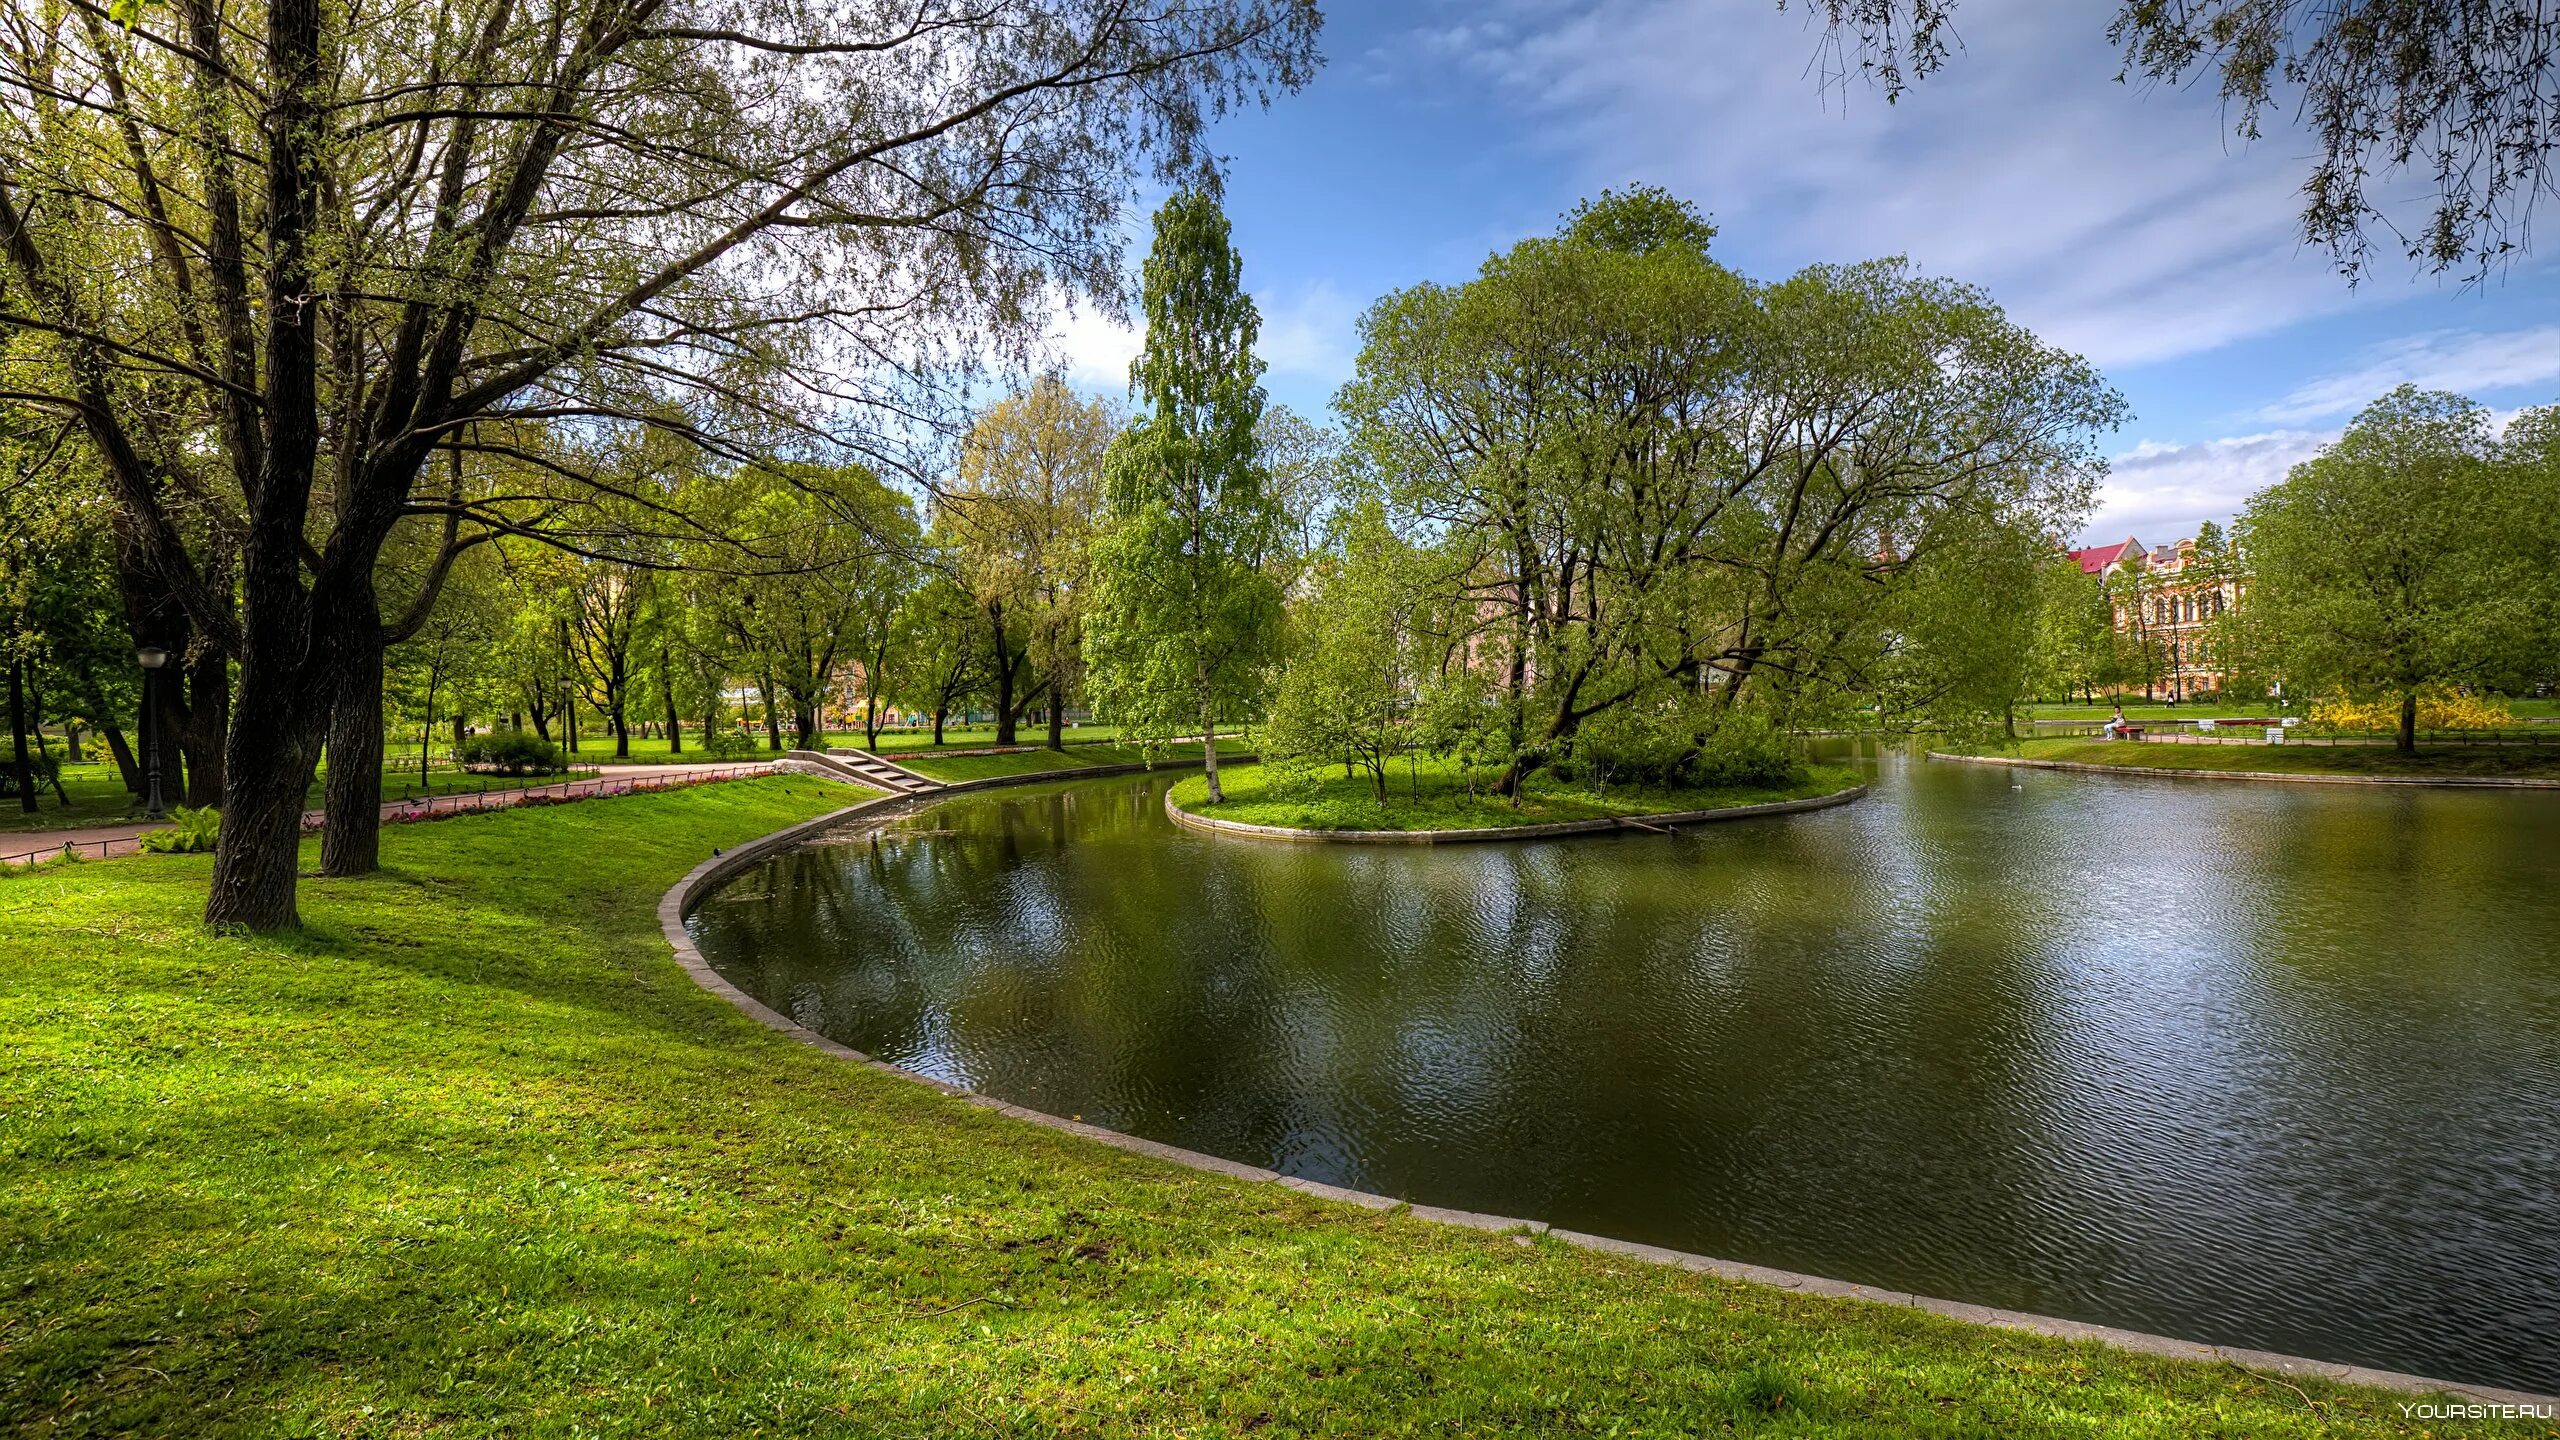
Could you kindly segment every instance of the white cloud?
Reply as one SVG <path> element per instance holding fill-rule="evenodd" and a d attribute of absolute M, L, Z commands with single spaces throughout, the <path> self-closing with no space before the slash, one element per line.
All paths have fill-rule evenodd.
<path fill-rule="evenodd" d="M 1143 334 L 1124 317 L 1088 302 L 1072 309 L 1061 309 L 1052 326 L 1052 346 L 1063 365 L 1068 382 L 1094 391 L 1117 395 L 1128 387 L 1130 366 L 1142 349 Z"/>
<path fill-rule="evenodd" d="M 1263 317 L 1258 350 L 1273 375 L 1306 377 L 1330 386 L 1349 376 L 1356 349 L 1356 325 L 1361 306 L 1329 282 L 1319 282 L 1282 293 L 1256 296 Z M 1070 383 L 1092 391 L 1117 395 L 1127 389 L 1130 366 L 1143 347 L 1143 331 L 1126 317 L 1087 304 L 1074 308 L 1058 307 L 1050 324 L 1050 348 Z"/>
<path fill-rule="evenodd" d="M 2336 437 L 2336 431 L 2280 430 L 2184 444 L 2145 441 L 2113 459 L 2101 492 L 2099 511 L 2083 532 L 2081 544 L 2106 544 L 2133 536 L 2155 545 L 2191 534 L 2205 520 L 2227 525 L 2254 493 L 2283 479 L 2293 466 L 2312 458 Z"/>
<path fill-rule="evenodd" d="M 1469 23 L 1424 35 L 1425 45 L 1534 109 L 1586 188 L 1638 179 L 1668 185 L 1716 212 L 1729 250 L 1840 260 L 1903 252 L 1929 270 L 1984 284 L 2032 329 L 2109 366 L 2192 354 L 2371 298 L 2389 288 L 2377 282 L 2358 295 L 2293 239 L 2303 154 L 2280 136 L 2245 148 L 2231 141 L 2214 95 L 2110 84 L 2122 64 L 2087 7 L 2036 0 L 1968 0 L 1964 51 L 1890 107 L 1859 79 L 1828 89 L 1814 67 L 1822 36 L 1801 5 L 1781 14 L 1770 0 L 1484 0 Z"/>
<path fill-rule="evenodd" d="M 2493 334 L 2459 331 L 2426 333 L 2372 348 L 2356 367 L 2309 381 L 2258 413 L 2260 419 L 2288 425 L 2350 414 L 2402 384 L 2472 394 L 2560 381 L 2560 325 L 2543 327 Z"/>
<path fill-rule="evenodd" d="M 1320 281 L 1280 296 L 1265 294 L 1255 297 L 1263 316 L 1258 351 L 1275 374 L 1307 376 L 1330 383 L 1347 378 L 1354 364 L 1359 305 L 1329 282 Z"/>

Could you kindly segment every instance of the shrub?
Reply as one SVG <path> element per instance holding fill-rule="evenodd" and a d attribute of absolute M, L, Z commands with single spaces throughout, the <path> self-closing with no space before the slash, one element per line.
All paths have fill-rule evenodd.
<path fill-rule="evenodd" d="M 171 827 L 164 829 L 144 832 L 137 841 L 139 848 L 150 853 L 172 854 L 191 853 L 212 853 L 218 846 L 221 813 L 213 808 L 193 809 L 181 806 L 171 812 Z"/>
<path fill-rule="evenodd" d="M 2513 713 L 2502 703 L 2469 693 L 2448 689 L 2421 692 L 2417 709 L 2417 727 L 2424 730 L 2492 730 L 2515 724 Z M 2335 697 L 2314 704 L 2308 722 L 2316 728 L 2343 731 L 2396 732 L 2401 714 L 2398 696 L 2385 695 L 2366 699 Z"/>
<path fill-rule="evenodd" d="M 757 749 L 754 736 L 733 727 L 715 727 L 704 736 L 699 747 L 702 754 L 711 759 L 729 761 L 750 758 Z"/>
<path fill-rule="evenodd" d="M 524 730 L 503 730 L 468 737 L 455 749 L 455 759 L 465 770 L 514 776 L 555 774 L 566 768 L 560 748 Z"/>
<path fill-rule="evenodd" d="M 54 785 L 60 766 L 59 758 L 47 752 L 38 752 L 31 749 L 27 756 L 35 790 L 40 793 Z M 17 798 L 15 767 L 0 756 L 0 798 Z"/>
<path fill-rule="evenodd" d="M 1693 767 L 1694 783 L 1704 786 L 1770 788 L 1794 785 L 1804 779 L 1805 767 L 1795 740 L 1758 711 L 1741 710 L 1725 715 L 1701 747 Z"/>

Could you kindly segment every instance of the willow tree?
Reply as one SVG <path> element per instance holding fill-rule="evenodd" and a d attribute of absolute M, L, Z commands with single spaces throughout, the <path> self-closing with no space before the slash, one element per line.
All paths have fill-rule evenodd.
<path fill-rule="evenodd" d="M 2044 534 L 2071 528 L 2098 464 L 2092 435 L 2114 423 L 2122 404 L 2085 363 L 2038 343 L 1974 289 L 1918 275 L 1902 261 L 1815 267 L 1774 285 L 1755 285 L 1710 258 L 1711 226 L 1671 196 L 1639 189 L 1580 208 L 1557 235 L 1521 242 L 1462 285 L 1423 285 L 1383 298 L 1363 320 L 1364 349 L 1341 401 L 1358 451 L 1411 523 L 1459 551 L 1454 572 L 1476 619 L 1466 663 L 1496 673 L 1512 749 L 1503 793 L 1571 748 L 1587 721 L 1625 709 L 1646 712 L 1699 736 L 1748 700 L 1797 718 L 1864 713 L 1914 633 L 1885 597 L 1964 556 L 1998 525 Z M 1982 591 L 1946 585 L 1932 594 L 2000 604 Z M 1893 686 L 1904 695 L 1941 692 L 1906 675 Z"/>
<path fill-rule="evenodd" d="M 1217 770 L 1216 733 L 1223 711 L 1258 700 L 1279 641 L 1282 616 L 1280 587 L 1264 566 L 1281 534 L 1280 516 L 1268 493 L 1256 435 L 1266 401 L 1254 348 L 1259 322 L 1223 212 L 1213 197 L 1193 190 L 1170 199 L 1156 216 L 1154 245 L 1143 272 L 1145 344 L 1131 371 L 1142 414 L 1108 452 L 1105 526 L 1094 546 L 1095 604 L 1086 644 L 1097 710 L 1142 744 L 1159 744 L 1195 729 L 1202 739 L 1210 803 L 1224 799 Z"/>
<path fill-rule="evenodd" d="M 423 477 L 437 451 L 505 445 L 478 422 L 494 418 L 673 429 L 738 458 L 786 443 L 892 454 L 938 407 L 921 379 L 990 352 L 1020 354 L 1050 296 L 1114 291 L 1119 220 L 1135 164 L 1177 181 L 1206 167 L 1196 140 L 1216 112 L 1303 83 L 1317 62 L 1313 0 L 864 0 L 804 7 L 703 0 L 475 0 L 389 8 L 351 0 L 180 0 L 106 16 L 92 5 L 18 6 L 0 40 L 0 244 L 11 276 L 9 324 L 43 331 L 53 343 L 4 388 L 78 419 L 119 497 L 133 560 L 240 664 L 227 756 L 224 837 L 205 914 L 215 924 L 270 929 L 293 924 L 300 799 L 325 739 L 378 745 L 382 644 L 431 609 L 438 575 L 384 603 L 376 560 L 401 526 L 441 527 L 451 550 L 485 531 L 539 530 L 500 495 L 454 492 Z"/>

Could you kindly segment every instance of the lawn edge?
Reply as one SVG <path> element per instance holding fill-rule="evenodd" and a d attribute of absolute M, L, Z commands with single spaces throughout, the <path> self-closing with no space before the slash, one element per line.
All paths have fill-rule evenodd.
<path fill-rule="evenodd" d="M 1169 789 L 1165 799 L 1167 814 L 1177 825 L 1196 831 L 1222 833 L 1283 842 L 1422 845 L 1511 841 L 1611 833 L 1661 831 L 1664 827 L 1785 815 L 1825 809 L 1849 803 L 1865 795 L 1870 787 L 1862 782 L 1822 796 L 1689 811 L 1601 817 L 1518 826 L 1467 827 L 1431 830 L 1333 830 L 1253 824 L 1204 815 L 1178 804 Z"/>
<path fill-rule="evenodd" d="M 1931 761 L 2133 776 L 2344 785 L 2417 786 L 2484 789 L 2560 789 L 2560 779 L 2520 777 L 2404 776 L 2348 775 L 2301 772 L 2230 771 L 2199 768 L 2114 765 L 2005 756 L 1970 755 L 1932 750 L 1925 753 Z"/>
<path fill-rule="evenodd" d="M 942 802 L 961 786 L 921 795 L 883 796 L 830 812 L 714 854 L 664 892 L 657 907 L 661 930 L 679 965 L 697 984 L 765 1027 L 810 1048 L 1024 1122 L 1176 1165 L 1250 1184 L 1274 1184 L 1307 1196 L 1368 1210 L 1402 1210 L 1419 1220 L 1501 1234 L 1541 1236 L 1582 1249 L 1815 1297 L 1912 1309 L 1979 1325 L 2149 1355 L 2408 1394 L 2443 1395 L 2490 1406 L 2560 1406 L 2559 1397 L 2228 1346 L 1901 1292 L 1553 1227 L 1545 1222 L 1430 1206 L 1310 1180 L 1023 1107 L 882 1061 L 811 1030 L 757 1000 L 718 974 L 692 941 L 684 921 L 709 892 L 753 863 L 853 820 L 876 819 Z M 968 785 L 973 790 L 1096 777 L 1090 769 L 991 778 Z M 1844 803 L 1867 789 L 1862 785 L 1840 795 L 1777 803 L 1808 808 Z"/>

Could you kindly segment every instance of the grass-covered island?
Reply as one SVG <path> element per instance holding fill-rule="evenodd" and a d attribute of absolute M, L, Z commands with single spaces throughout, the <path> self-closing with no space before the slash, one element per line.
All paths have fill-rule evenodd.
<path fill-rule="evenodd" d="M 214 936 L 198 922 L 208 858 L 138 858 L 0 877 L 0 1432 L 67 1436 L 1426 1435 L 2319 1436 L 2413 1434 L 2397 1396 L 2005 1332 L 1911 1311 L 1804 1297 L 1532 1240 L 1440 1227 L 1167 1165 L 1012 1120 L 794 1043 L 697 988 L 674 964 L 653 914 L 661 892 L 709 853 L 849 803 L 860 791 L 780 777 L 392 830 L 379 875 L 303 883 L 304 932 L 284 939 Z M 2428 1421 L 2429 1434 L 2513 1433 L 2513 1424 Z"/>
<path fill-rule="evenodd" d="M 2560 744 L 2448 744 L 2424 746 L 2409 755 L 2383 744 L 2329 745 L 2195 744 L 2077 739 L 2024 740 L 2012 748 L 1986 752 L 1994 757 L 2172 772 L 2250 772 L 2303 775 L 2440 779 L 2560 779 Z"/>
<path fill-rule="evenodd" d="M 1209 806 L 1205 776 L 1190 776 L 1172 787 L 1172 803 L 1190 813 L 1233 823 L 1313 831 L 1455 831 L 1500 829 L 1623 817 L 1632 818 L 1820 798 L 1852 789 L 1862 781 L 1859 773 L 1843 767 L 1807 766 L 1789 783 L 1683 788 L 1594 785 L 1587 777 L 1532 776 L 1516 806 L 1490 789 L 1491 772 L 1478 770 L 1473 787 L 1448 761 L 1418 758 L 1393 761 L 1384 799 L 1368 776 L 1346 776 L 1338 769 L 1293 769 L 1266 764 L 1220 772 L 1225 802 Z"/>

